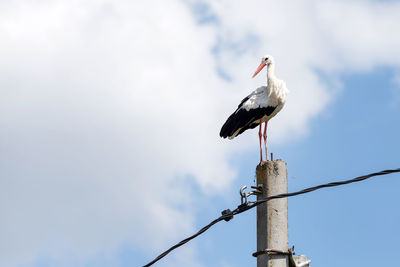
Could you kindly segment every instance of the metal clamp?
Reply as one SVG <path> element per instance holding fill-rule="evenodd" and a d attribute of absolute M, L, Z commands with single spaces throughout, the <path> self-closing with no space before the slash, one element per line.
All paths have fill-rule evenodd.
<path fill-rule="evenodd" d="M 294 247 L 293 245 L 291 249 L 290 247 L 287 251 L 278 250 L 274 249 L 266 249 L 259 251 L 256 252 L 251 255 L 254 257 L 258 257 L 258 256 L 266 254 L 271 255 L 283 255 L 288 256 L 289 260 L 289 267 L 298 267 L 298 265 L 296 265 L 296 263 L 293 257 L 294 254 L 295 256 Z M 301 266 L 303 266 L 302 264 Z"/>
<path fill-rule="evenodd" d="M 247 205 L 248 203 L 248 197 L 252 195 L 257 195 L 262 193 L 259 187 L 252 187 L 253 189 L 257 189 L 246 193 L 243 191 L 248 187 L 245 185 L 240 189 L 241 201 L 242 206 L 243 204 Z"/>
<path fill-rule="evenodd" d="M 291 248 L 287 250 L 289 251 L 285 251 L 273 249 L 266 249 L 258 251 L 252 254 L 253 257 L 257 257 L 264 254 L 273 255 L 294 255 L 294 246 Z"/>
<path fill-rule="evenodd" d="M 225 209 L 227 210 L 224 210 L 221 212 L 222 216 L 226 217 L 223 219 L 226 221 L 227 221 L 231 220 L 234 216 L 233 217 L 233 212 L 229 209 Z"/>

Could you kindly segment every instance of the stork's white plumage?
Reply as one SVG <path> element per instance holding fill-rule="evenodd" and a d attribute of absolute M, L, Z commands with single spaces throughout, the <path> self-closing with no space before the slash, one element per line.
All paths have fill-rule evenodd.
<path fill-rule="evenodd" d="M 255 128 L 259 125 L 260 160 L 261 163 L 263 161 L 262 144 L 262 136 L 264 139 L 265 147 L 265 151 L 267 155 L 266 159 L 268 160 L 267 147 L 267 122 L 273 117 L 282 109 L 286 101 L 286 97 L 289 91 L 286 87 L 285 82 L 277 78 L 274 73 L 275 67 L 275 62 L 272 56 L 266 54 L 262 59 L 260 64 L 253 76 L 254 77 L 267 65 L 267 86 L 262 86 L 258 88 L 245 98 L 241 102 L 235 112 L 230 116 L 222 127 L 220 133 L 220 137 L 232 139 L 249 129 Z M 262 134 L 261 128 L 263 121 L 265 124 L 264 133 Z"/>

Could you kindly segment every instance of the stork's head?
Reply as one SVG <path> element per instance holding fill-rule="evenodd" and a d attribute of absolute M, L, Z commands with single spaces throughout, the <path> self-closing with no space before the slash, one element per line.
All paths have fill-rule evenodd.
<path fill-rule="evenodd" d="M 254 78 L 265 66 L 269 67 L 270 65 L 274 63 L 274 59 L 273 57 L 269 55 L 266 55 L 262 57 L 261 62 L 257 69 L 252 77 Z"/>

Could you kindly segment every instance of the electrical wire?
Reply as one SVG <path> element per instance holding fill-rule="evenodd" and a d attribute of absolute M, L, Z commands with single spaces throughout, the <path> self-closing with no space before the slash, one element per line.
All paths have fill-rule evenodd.
<path fill-rule="evenodd" d="M 329 187 L 333 187 L 358 182 L 371 178 L 371 177 L 385 175 L 393 173 L 400 172 L 400 168 L 396 168 L 398 169 L 386 170 L 382 171 L 373 173 L 367 175 L 361 176 L 348 180 L 341 181 L 337 182 L 333 182 L 316 186 L 304 189 L 296 192 L 280 194 L 264 198 L 256 201 L 252 204 L 250 205 L 250 209 L 272 199 L 285 198 L 307 193 L 320 189 Z"/>
<path fill-rule="evenodd" d="M 339 186 L 361 181 L 377 176 L 385 175 L 393 173 L 400 172 L 400 168 L 396 168 L 398 169 L 393 169 L 377 172 L 347 180 L 337 182 L 333 182 L 316 186 L 310 187 L 296 192 L 280 194 L 260 199 L 256 201 L 242 204 L 238 206 L 235 210 L 231 211 L 228 209 L 223 211 L 221 216 L 217 218 L 202 228 L 196 233 L 189 237 L 181 241 L 164 252 L 162 253 L 153 260 L 147 264 L 142 267 L 148 267 L 152 265 L 164 257 L 168 254 L 173 250 L 185 244 L 203 233 L 217 223 L 223 220 L 228 221 L 234 217 L 234 216 L 253 208 L 261 204 L 273 199 L 285 198 L 308 193 L 317 190 L 324 188 L 331 187 Z"/>
<path fill-rule="evenodd" d="M 220 216 L 220 217 L 214 220 L 210 223 L 201 229 L 195 234 L 181 241 L 164 252 L 158 256 L 152 261 L 142 267 L 147 267 L 152 265 L 159 260 L 164 257 L 168 254 L 173 250 L 183 245 L 191 240 L 195 238 L 206 231 L 210 228 L 215 224 L 224 219 L 224 216 Z"/>

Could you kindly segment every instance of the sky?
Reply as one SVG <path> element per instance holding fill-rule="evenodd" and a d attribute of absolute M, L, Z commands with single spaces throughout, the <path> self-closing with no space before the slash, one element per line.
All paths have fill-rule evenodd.
<path fill-rule="evenodd" d="M 400 1 L 228 1 L 192 0 L 150 1 L 6 0 L 0 2 L 0 212 L 0 266 L 15 267 L 82 266 L 142 266 L 166 249 L 200 229 L 227 208 L 233 209 L 240 203 L 239 188 L 254 185 L 255 169 L 259 160 L 257 130 L 249 131 L 232 140 L 222 140 L 218 134 L 221 126 L 243 97 L 266 82 L 265 71 L 250 79 L 264 54 L 272 54 L 276 61 L 276 75 L 285 81 L 290 92 L 285 108 L 269 123 L 269 150 L 287 162 L 289 191 L 366 174 L 384 169 L 399 168 L 400 62 L 400 35 L 395 33 L 400 24 Z M 398 212 L 400 175 L 392 174 L 361 183 L 323 190 L 289 199 L 289 245 L 295 245 L 296 254 L 306 254 L 313 266 L 387 266 L 395 264 L 396 258 L 387 256 L 387 250 L 397 248 L 400 218 Z M 154 266 L 221 266 L 225 267 L 254 266 L 257 262 L 251 255 L 256 249 L 255 211 L 248 211 L 227 222 L 221 222 L 196 239 L 173 252 Z"/>

